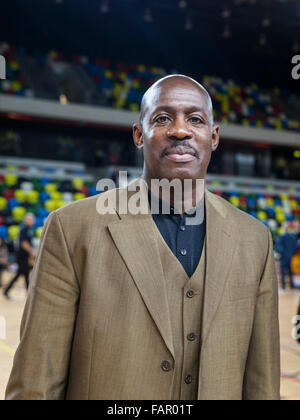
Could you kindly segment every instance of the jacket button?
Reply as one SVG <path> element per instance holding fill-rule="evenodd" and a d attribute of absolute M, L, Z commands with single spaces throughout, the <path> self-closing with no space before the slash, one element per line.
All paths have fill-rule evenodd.
<path fill-rule="evenodd" d="M 195 341 L 197 337 L 198 336 L 194 333 L 190 333 L 187 335 L 187 339 L 190 341 Z"/>
<path fill-rule="evenodd" d="M 169 372 L 172 368 L 170 362 L 168 361 L 163 361 L 161 365 L 161 369 L 165 372 Z"/>
<path fill-rule="evenodd" d="M 192 298 L 196 295 L 195 294 L 194 290 L 188 290 L 186 294 L 186 295 L 188 298 Z"/>
<path fill-rule="evenodd" d="M 187 384 L 191 384 L 193 379 L 191 375 L 187 375 L 185 379 L 185 383 Z"/>

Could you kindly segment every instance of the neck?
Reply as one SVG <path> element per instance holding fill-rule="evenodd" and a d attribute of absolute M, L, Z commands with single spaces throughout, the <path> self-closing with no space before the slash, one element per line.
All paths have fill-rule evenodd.
<path fill-rule="evenodd" d="M 204 196 L 205 186 L 205 179 L 182 179 L 184 180 L 175 179 L 171 180 L 145 177 L 143 173 L 142 177 L 147 184 L 148 188 L 151 192 L 151 194 L 163 201 L 168 202 L 172 206 L 177 209 L 180 214 L 187 212 L 198 206 L 201 202 Z"/>

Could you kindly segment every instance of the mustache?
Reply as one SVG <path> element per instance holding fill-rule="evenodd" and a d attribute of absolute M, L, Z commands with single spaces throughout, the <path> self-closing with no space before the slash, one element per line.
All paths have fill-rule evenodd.
<path fill-rule="evenodd" d="M 160 153 L 160 157 L 164 157 L 165 155 L 172 154 L 191 154 L 195 156 L 197 158 L 199 158 L 199 154 L 197 150 L 191 145 L 187 142 L 181 141 L 177 141 L 179 142 L 174 142 L 172 146 L 168 146 L 163 149 Z"/>

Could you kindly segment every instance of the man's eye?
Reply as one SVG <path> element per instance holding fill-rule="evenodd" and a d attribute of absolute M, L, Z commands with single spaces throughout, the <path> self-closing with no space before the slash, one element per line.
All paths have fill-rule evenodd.
<path fill-rule="evenodd" d="M 157 122 L 161 124 L 163 124 L 167 122 L 168 122 L 169 118 L 166 116 L 161 116 L 157 118 L 156 121 Z"/>
<path fill-rule="evenodd" d="M 202 119 L 198 117 L 191 117 L 190 120 L 193 124 L 199 124 L 203 123 Z"/>

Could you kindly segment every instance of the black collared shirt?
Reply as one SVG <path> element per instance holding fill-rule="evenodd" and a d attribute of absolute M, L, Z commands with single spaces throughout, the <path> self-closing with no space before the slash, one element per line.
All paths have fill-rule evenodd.
<path fill-rule="evenodd" d="M 193 214 L 189 214 L 185 213 L 181 216 L 180 214 L 176 214 L 174 207 L 170 206 L 169 214 L 163 214 L 162 207 L 162 201 L 159 199 L 159 211 L 157 215 L 153 213 L 156 210 L 152 210 L 152 217 L 163 238 L 173 253 L 182 265 L 189 277 L 192 276 L 197 267 L 201 257 L 206 232 L 205 213 L 205 202 L 204 197 L 203 198 L 195 210 Z M 148 191 L 149 204 L 151 208 L 151 200 L 153 200 L 150 189 Z"/>

